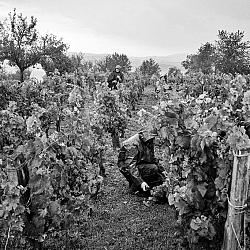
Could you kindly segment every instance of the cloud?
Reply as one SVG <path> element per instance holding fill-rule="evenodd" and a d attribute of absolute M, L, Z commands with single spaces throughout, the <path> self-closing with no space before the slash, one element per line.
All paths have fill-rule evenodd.
<path fill-rule="evenodd" d="M 246 40 L 250 38 L 250 19 L 249 14 L 250 4 L 250 0 L 208 0 L 153 0 L 90 0 L 76 0 L 72 1 L 64 0 L 55 0 L 51 1 L 47 0 L 40 1 L 28 0 L 11 0 L 7 2 L 0 0 L 0 16 L 5 12 L 7 13 L 15 7 L 26 15 L 33 15 L 37 17 L 39 30 L 43 32 L 53 33 L 59 37 L 63 37 L 65 41 L 71 45 L 71 50 L 81 50 L 93 52 L 106 52 L 115 51 L 137 55 L 147 55 L 151 54 L 160 55 L 165 55 L 178 52 L 187 52 L 192 53 L 198 49 L 202 43 L 209 41 L 213 42 L 216 38 L 219 29 L 225 29 L 229 31 L 244 30 Z"/>
<path fill-rule="evenodd" d="M 39 11 L 36 7 L 31 5 L 27 5 L 26 1 L 25 0 L 23 1 L 11 0 L 7 2 L 2 0 L 0 0 L 0 14 L 2 18 L 5 18 L 9 15 L 7 14 L 11 12 L 15 9 L 13 8 L 16 8 L 18 13 L 23 13 L 26 15 L 33 16 L 31 15 L 35 15 L 40 12 Z"/>

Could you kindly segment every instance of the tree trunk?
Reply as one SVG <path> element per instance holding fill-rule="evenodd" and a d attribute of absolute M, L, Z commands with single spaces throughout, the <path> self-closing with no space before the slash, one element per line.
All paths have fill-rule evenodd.
<path fill-rule="evenodd" d="M 56 122 L 56 131 L 59 132 L 60 132 L 61 128 L 60 126 L 61 124 L 61 117 L 59 116 Z"/>
<path fill-rule="evenodd" d="M 23 82 L 24 82 L 24 70 L 26 69 L 21 69 L 20 67 L 20 81 Z"/>
<path fill-rule="evenodd" d="M 248 192 L 249 184 L 249 178 L 250 168 L 249 170 L 250 162 L 250 148 L 242 150 L 236 151 L 234 155 L 234 160 L 232 178 L 230 195 L 230 199 L 228 202 L 228 213 L 227 220 L 225 226 L 225 230 L 223 246 L 222 250 L 235 250 L 246 249 L 245 228 L 244 222 L 245 212 L 245 205 L 247 201 Z"/>
<path fill-rule="evenodd" d="M 113 131 L 111 135 L 112 139 L 113 148 L 116 149 L 116 148 L 120 148 L 120 144 L 119 135 L 117 131 Z"/>
<path fill-rule="evenodd" d="M 99 174 L 104 177 L 106 177 L 104 164 L 103 159 L 103 150 L 101 150 L 99 154 Z"/>

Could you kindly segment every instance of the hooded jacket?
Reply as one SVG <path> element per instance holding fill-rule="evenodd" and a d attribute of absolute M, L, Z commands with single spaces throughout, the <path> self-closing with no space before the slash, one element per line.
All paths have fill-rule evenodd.
<path fill-rule="evenodd" d="M 120 83 L 124 81 L 124 76 L 122 72 L 117 72 L 114 70 L 109 76 L 107 81 L 108 83 L 108 87 L 112 89 L 117 89 L 117 85 L 118 81 Z M 113 81 L 117 81 L 117 83 L 113 83 Z"/>
<path fill-rule="evenodd" d="M 140 174 L 138 167 L 141 164 L 145 164 L 145 163 L 149 164 L 153 163 L 156 164 L 156 160 L 154 154 L 154 138 L 149 139 L 145 142 L 142 138 L 141 134 L 139 133 L 131 137 L 122 143 L 122 146 L 118 156 L 118 165 L 119 169 L 125 177 L 131 186 L 132 184 L 138 187 L 139 187 L 143 181 Z"/>

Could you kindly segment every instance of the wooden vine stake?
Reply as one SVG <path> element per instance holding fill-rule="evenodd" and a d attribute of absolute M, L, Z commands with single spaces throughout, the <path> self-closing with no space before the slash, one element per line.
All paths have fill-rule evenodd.
<path fill-rule="evenodd" d="M 247 201 L 249 185 L 250 151 L 250 147 L 245 149 L 235 151 L 234 156 L 234 160 L 231 186 L 230 197 L 228 200 L 228 213 L 227 220 L 225 225 L 225 229 L 223 245 L 222 250 L 245 250 L 246 248 L 245 230 L 244 226 L 246 202 Z"/>

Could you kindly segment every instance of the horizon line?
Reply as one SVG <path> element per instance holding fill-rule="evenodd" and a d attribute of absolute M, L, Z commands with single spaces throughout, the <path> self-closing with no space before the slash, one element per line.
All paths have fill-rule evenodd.
<path fill-rule="evenodd" d="M 189 55 L 193 53 L 184 52 L 172 53 L 173 54 L 163 55 L 149 55 L 137 56 L 133 55 L 125 54 L 121 52 L 104 53 L 102 52 L 91 52 L 75 51 L 67 51 L 67 53 L 80 53 L 85 54 L 102 55 L 111 55 L 115 53 L 127 55 L 129 57 L 139 58 L 143 58 L 160 57 L 166 57 L 176 55 Z"/>

